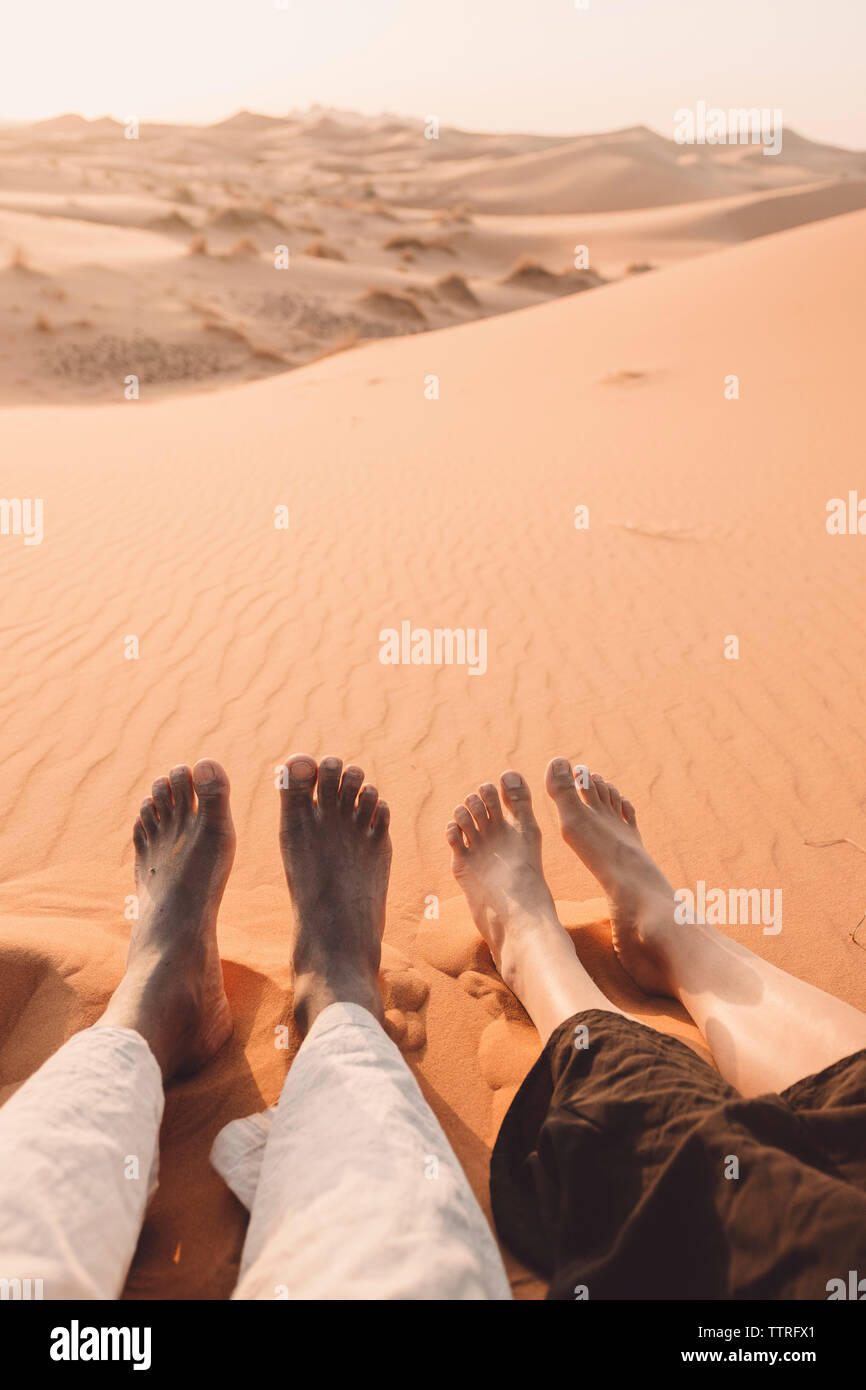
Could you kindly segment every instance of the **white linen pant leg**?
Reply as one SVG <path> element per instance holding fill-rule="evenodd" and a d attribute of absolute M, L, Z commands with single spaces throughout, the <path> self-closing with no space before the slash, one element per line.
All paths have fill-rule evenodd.
<path fill-rule="evenodd" d="M 400 1053 L 371 1013 L 356 1004 L 336 1003 L 320 1013 L 290 1068 L 265 1146 L 235 1299 L 510 1299 L 510 1290 L 498 1249 L 456 1156 Z"/>
<path fill-rule="evenodd" d="M 156 1185 L 159 1128 L 165 1103 L 160 1069 L 145 1040 L 134 1030 L 106 1026 L 87 1029 L 73 1036 L 26 1081 L 0 1109 L 0 1279 L 41 1281 L 44 1299 L 116 1299 L 120 1294 L 136 1247 L 147 1203 Z"/>

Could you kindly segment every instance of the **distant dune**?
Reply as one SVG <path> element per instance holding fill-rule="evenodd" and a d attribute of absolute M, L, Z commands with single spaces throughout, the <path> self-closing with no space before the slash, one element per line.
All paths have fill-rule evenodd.
<path fill-rule="evenodd" d="M 128 375 L 138 376 L 143 400 L 234 385 L 293 369 L 324 355 L 385 337 L 434 330 L 530 306 L 557 295 L 606 286 L 640 269 L 653 270 L 742 241 L 866 207 L 866 156 L 812 142 L 788 130 L 780 157 L 768 159 L 755 147 L 683 147 L 644 126 L 580 137 L 474 132 L 443 127 L 429 140 L 423 122 L 316 108 L 279 117 L 243 110 L 209 127 L 144 123 L 134 140 L 110 117 L 89 121 L 76 114 L 0 129 L 0 380 L 0 404 L 121 400 Z M 24 263 L 30 279 L 7 271 Z"/>

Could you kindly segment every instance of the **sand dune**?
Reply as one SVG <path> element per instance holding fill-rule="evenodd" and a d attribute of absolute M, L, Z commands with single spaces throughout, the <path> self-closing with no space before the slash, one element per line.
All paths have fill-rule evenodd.
<path fill-rule="evenodd" d="M 811 182 L 818 178 L 866 178 L 866 155 L 814 145 L 789 131 L 781 155 L 766 159 L 760 148 L 715 146 L 682 147 L 642 126 L 603 135 L 584 136 L 540 151 L 522 152 L 497 160 L 487 155 L 436 171 L 435 198 L 441 202 L 466 197 L 478 211 L 514 215 L 530 207 L 539 214 L 615 212 L 657 207 Z"/>
<path fill-rule="evenodd" d="M 88 403 L 121 400 L 128 375 L 138 375 L 147 399 L 236 385 L 291 370 L 317 358 L 377 338 L 438 329 L 530 306 L 564 293 L 579 292 L 750 238 L 865 206 L 866 157 L 786 134 L 782 155 L 769 160 L 753 147 L 686 149 L 643 127 L 578 138 L 442 129 L 438 139 L 425 139 L 423 122 L 316 109 L 275 118 L 244 110 L 210 127 L 144 125 L 131 141 L 118 122 L 70 115 L 29 126 L 0 128 L 0 325 L 10 346 L 0 351 L 0 403 Z M 23 262 L 34 274 L 9 273 Z"/>
<path fill-rule="evenodd" d="M 288 375 L 208 395 L 77 408 L 24 406 L 1 413 L 5 495 L 44 498 L 44 544 L 0 537 L 3 752 L 0 937 L 5 949 L 0 1074 L 6 1094 L 70 1031 L 95 1017 L 123 968 L 133 815 L 156 773 L 209 752 L 232 774 L 240 853 L 224 904 L 221 941 L 238 1034 L 213 1068 L 171 1089 L 161 1183 L 129 1281 L 129 1297 L 225 1297 L 232 1286 L 243 1229 L 241 1210 L 206 1164 L 208 1146 L 222 1122 L 275 1100 L 289 1058 L 272 1041 L 287 1012 L 286 899 L 276 842 L 275 766 L 293 748 L 359 759 L 391 803 L 396 857 L 387 932 L 393 1025 L 483 1201 L 489 1146 L 503 1108 L 538 1045 L 534 1034 L 492 978 L 450 880 L 442 829 L 457 799 L 511 763 L 530 775 L 545 836 L 546 870 L 582 953 L 616 999 L 694 1042 L 694 1030 L 665 1002 L 637 998 L 608 952 L 597 887 L 559 841 L 539 782 L 546 759 L 560 752 L 605 771 L 637 804 L 645 839 L 677 886 L 716 883 L 784 889 L 784 930 L 771 937 L 752 925 L 728 929 L 760 953 L 864 1008 L 866 976 L 852 933 L 864 910 L 864 640 L 859 598 L 866 576 L 866 545 L 825 531 L 827 499 L 846 496 L 862 474 L 853 403 L 858 400 L 866 213 L 855 212 L 514 313 L 340 353 Z M 407 619 L 420 626 L 486 627 L 489 670 L 479 680 L 456 668 L 382 667 L 377 634 Z M 273 528 L 278 504 L 290 508 L 289 532 Z M 740 376 L 740 400 L 723 396 L 728 374 Z M 574 529 L 576 506 L 589 506 L 589 530 Z M 739 636 L 739 660 L 723 659 L 729 635 Z M 139 638 L 139 659 L 123 659 L 128 637 Z M 512 1266 L 519 1294 L 539 1291 Z M 424 396 L 430 374 L 439 377 L 439 399 Z M 308 258 L 334 278 L 345 268 Z"/>

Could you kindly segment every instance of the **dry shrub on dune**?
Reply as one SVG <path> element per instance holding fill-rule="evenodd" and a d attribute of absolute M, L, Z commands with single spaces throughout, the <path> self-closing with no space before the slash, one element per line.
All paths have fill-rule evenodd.
<path fill-rule="evenodd" d="M 360 297 L 359 302 L 373 314 L 388 318 L 401 320 L 406 323 L 423 323 L 427 321 L 423 309 L 410 296 L 379 288 L 371 287 Z"/>
<path fill-rule="evenodd" d="M 329 244 L 323 241 L 315 241 L 304 248 L 303 253 L 305 256 L 340 261 L 346 261 L 346 256 L 340 249 Z"/>
<path fill-rule="evenodd" d="M 556 294 L 569 294 L 592 288 L 605 283 L 605 279 L 592 270 L 576 270 L 570 269 L 561 273 L 553 272 L 529 255 L 520 258 L 502 279 L 501 283 L 508 286 L 526 289 L 537 293 Z"/>
<path fill-rule="evenodd" d="M 455 273 L 439 278 L 435 283 L 435 288 L 445 297 L 455 302 L 468 306 L 478 306 L 480 302 L 462 275 Z"/>
<path fill-rule="evenodd" d="M 447 240 L 443 238 L 424 238 L 411 234 L 394 234 L 382 243 L 383 249 L 416 252 L 438 251 L 452 256 L 456 254 L 453 245 Z"/>
<path fill-rule="evenodd" d="M 626 274 L 631 275 L 645 273 L 653 270 L 654 266 L 650 263 L 646 262 L 632 262 L 626 268 Z"/>
<path fill-rule="evenodd" d="M 188 233 L 194 225 L 190 221 L 174 209 L 171 213 L 150 220 L 146 225 L 150 230 L 170 233 Z"/>
<path fill-rule="evenodd" d="M 314 222 L 307 220 L 295 220 L 290 223 L 286 224 L 286 230 L 295 231 L 315 236 L 320 236 L 324 235 L 324 228 Z"/>
<path fill-rule="evenodd" d="M 260 253 L 258 247 L 253 239 L 249 237 L 244 237 L 239 240 L 227 251 L 220 258 L 225 260 L 252 259 L 258 259 Z"/>
<path fill-rule="evenodd" d="M 39 314 L 36 318 L 34 324 L 35 331 L 46 333 L 54 333 L 55 327 L 49 318 L 43 314 Z"/>
<path fill-rule="evenodd" d="M 188 255 L 203 256 L 207 256 L 209 253 L 206 239 L 202 234 L 198 234 L 191 239 L 187 248 Z"/>
<path fill-rule="evenodd" d="M 263 207 L 239 204 L 233 204 L 212 213 L 208 219 L 208 226 L 228 230 L 264 224 L 283 230 L 282 223 Z"/>

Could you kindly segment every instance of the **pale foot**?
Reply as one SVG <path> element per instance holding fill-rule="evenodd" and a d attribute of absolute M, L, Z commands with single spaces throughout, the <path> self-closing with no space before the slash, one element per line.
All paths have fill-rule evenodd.
<path fill-rule="evenodd" d="M 676 995 L 668 966 L 668 947 L 674 927 L 675 891 L 643 846 L 633 805 L 598 774 L 588 775 L 586 768 L 573 769 L 566 758 L 554 758 L 548 766 L 545 785 L 559 812 L 563 838 L 598 880 L 608 897 L 613 945 L 624 968 L 647 994 Z"/>
<path fill-rule="evenodd" d="M 206 759 L 193 767 L 179 766 L 153 784 L 152 797 L 143 803 L 133 833 L 139 917 L 132 930 L 125 975 L 98 1024 L 131 1028 L 143 1035 L 166 1077 L 197 1071 L 215 1054 L 232 1033 L 232 1019 L 225 994 L 216 937 L 217 914 L 235 853 L 235 834 L 229 806 L 229 782 L 220 764 Z"/>
<path fill-rule="evenodd" d="M 529 786 L 521 774 L 513 770 L 505 772 L 500 779 L 505 815 L 495 785 L 487 782 L 455 809 L 452 820 L 446 828 L 446 838 L 452 850 L 452 871 L 466 898 L 476 926 L 489 947 L 496 966 L 506 984 L 526 1006 L 533 989 L 529 977 L 537 975 L 551 948 L 575 956 L 569 938 L 558 920 L 553 899 L 543 873 L 541 854 L 541 833 L 533 813 Z"/>
<path fill-rule="evenodd" d="M 320 766 L 308 755 L 293 755 L 285 766 L 285 787 L 281 792 L 280 844 L 295 917 L 292 945 L 295 1018 L 305 1033 L 322 1010 L 337 1001 L 358 1003 L 382 1022 L 385 1017 L 378 982 L 390 864 L 389 809 L 372 786 L 364 785 L 364 772 L 333 757 L 323 759 Z"/>

